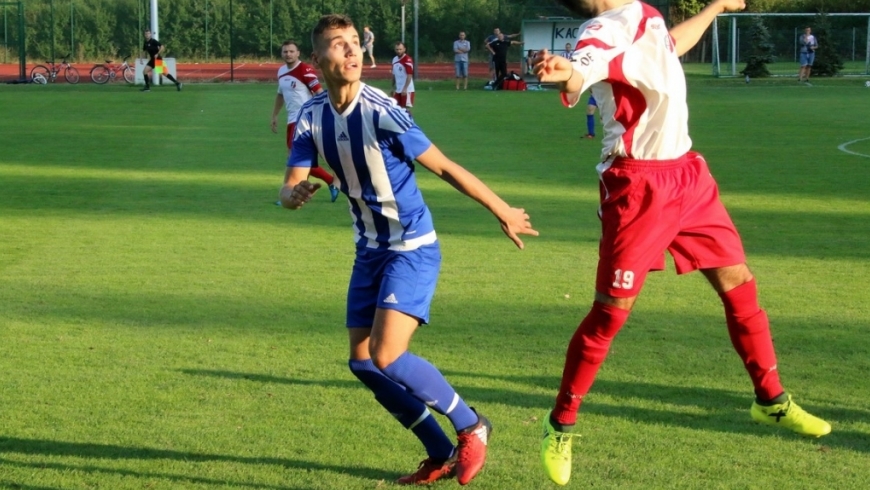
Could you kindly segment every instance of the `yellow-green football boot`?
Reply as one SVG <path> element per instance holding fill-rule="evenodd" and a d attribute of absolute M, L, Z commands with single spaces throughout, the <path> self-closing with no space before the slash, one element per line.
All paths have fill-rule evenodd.
<path fill-rule="evenodd" d="M 782 403 L 769 406 L 760 405 L 757 401 L 753 403 L 750 411 L 752 419 L 763 424 L 782 427 L 793 431 L 801 435 L 811 437 L 821 437 L 831 432 L 831 427 L 829 423 L 808 413 L 792 401 L 792 397 L 788 394 L 788 400 Z"/>
<path fill-rule="evenodd" d="M 572 458 L 572 441 L 575 434 L 557 431 L 550 422 L 550 416 L 551 412 L 548 412 L 543 419 L 543 438 L 541 446 L 541 454 L 543 466 L 548 477 L 555 483 L 559 485 L 566 485 L 570 479 Z"/>

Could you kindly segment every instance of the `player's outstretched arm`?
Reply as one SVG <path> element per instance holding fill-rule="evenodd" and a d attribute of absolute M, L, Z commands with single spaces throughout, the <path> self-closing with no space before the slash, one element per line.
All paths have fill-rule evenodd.
<path fill-rule="evenodd" d="M 307 180 L 311 169 L 307 167 L 288 167 L 285 176 L 285 180 L 279 196 L 282 207 L 295 210 L 300 208 L 311 199 L 315 192 L 321 187 L 319 183 L 313 183 Z"/>
<path fill-rule="evenodd" d="M 506 236 L 512 240 L 518 248 L 523 249 L 524 245 L 518 235 L 522 234 L 534 236 L 538 236 L 538 232 L 532 228 L 529 217 L 524 209 L 511 207 L 474 175 L 459 165 L 447 158 L 435 145 L 431 145 L 427 150 L 416 158 L 419 163 L 461 192 L 475 200 L 488 209 L 499 221 L 502 229 Z"/>
<path fill-rule="evenodd" d="M 687 52 L 696 45 L 707 29 L 715 19 L 717 15 L 730 11 L 745 10 L 745 0 L 715 0 L 709 4 L 697 14 L 674 27 L 669 31 L 675 42 L 677 55 L 681 56 Z"/>
<path fill-rule="evenodd" d="M 566 94 L 566 102 L 571 106 L 575 105 L 579 99 L 584 80 L 583 75 L 574 69 L 571 61 L 561 56 L 555 56 L 549 53 L 545 48 L 537 52 L 533 61 L 533 71 L 536 77 L 542 82 L 556 83 L 560 91 Z"/>

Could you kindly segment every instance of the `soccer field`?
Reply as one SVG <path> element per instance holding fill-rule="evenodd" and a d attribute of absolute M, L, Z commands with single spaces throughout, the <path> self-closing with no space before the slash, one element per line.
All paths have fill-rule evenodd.
<path fill-rule="evenodd" d="M 80 85 L 0 86 L 0 489 L 392 489 L 392 480 L 415 469 L 425 452 L 348 371 L 343 303 L 354 252 L 347 206 L 322 192 L 300 212 L 274 206 L 285 159 L 284 134 L 268 131 L 275 90 L 273 84 L 188 84 L 181 93 L 162 87 L 143 95 L 133 87 Z M 801 406 L 831 422 L 833 434 L 813 441 L 750 422 L 751 384 L 729 342 L 719 299 L 699 274 L 653 273 L 581 410 L 570 488 L 870 488 L 870 342 L 866 333 L 870 318 L 870 91 L 858 80 L 814 80 L 814 88 L 776 79 L 757 83 L 689 77 L 690 126 L 695 148 L 705 155 L 742 237 L 772 326 L 783 382 Z M 601 142 L 585 140 L 585 111 L 563 109 L 555 92 L 454 92 L 452 82 L 419 82 L 414 118 L 445 154 L 475 173 L 514 206 L 526 208 L 540 237 L 524 237 L 526 250 L 517 251 L 488 212 L 419 166 L 418 180 L 433 214 L 445 257 L 429 326 L 420 329 L 411 348 L 437 365 L 466 400 L 493 421 L 488 464 L 469 487 L 498 490 L 553 489 L 539 465 L 540 420 L 556 395 L 567 341 L 591 304 L 599 232 L 596 164 Z"/>

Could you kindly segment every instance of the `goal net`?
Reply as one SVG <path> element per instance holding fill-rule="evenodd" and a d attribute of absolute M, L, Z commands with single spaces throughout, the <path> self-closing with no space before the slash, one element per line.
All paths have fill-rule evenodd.
<path fill-rule="evenodd" d="M 710 30 L 710 45 L 713 75 L 718 77 L 739 76 L 755 48 L 750 33 L 758 21 L 766 28 L 773 51 L 774 61 L 766 65 L 772 76 L 798 76 L 800 49 L 799 39 L 806 27 L 810 27 L 819 41 L 820 47 L 816 57 L 816 63 L 820 62 L 821 44 L 828 43 L 844 65 L 838 75 L 870 75 L 870 13 L 817 14 L 785 14 L 771 13 L 765 14 L 740 13 L 719 15 Z"/>

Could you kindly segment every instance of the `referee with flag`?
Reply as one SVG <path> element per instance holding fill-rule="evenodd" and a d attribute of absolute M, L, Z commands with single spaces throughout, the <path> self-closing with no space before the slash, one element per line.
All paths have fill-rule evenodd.
<path fill-rule="evenodd" d="M 161 55 L 165 48 L 159 41 L 153 38 L 150 29 L 146 29 L 144 32 L 145 41 L 142 50 L 149 55 L 149 60 L 144 70 L 144 77 L 145 86 L 141 91 L 146 92 L 150 92 L 150 80 L 152 71 L 159 67 L 157 72 L 160 76 L 164 76 L 175 84 L 177 91 L 181 91 L 182 87 L 182 83 L 178 81 L 169 73 L 163 73 L 165 69 Z"/>

